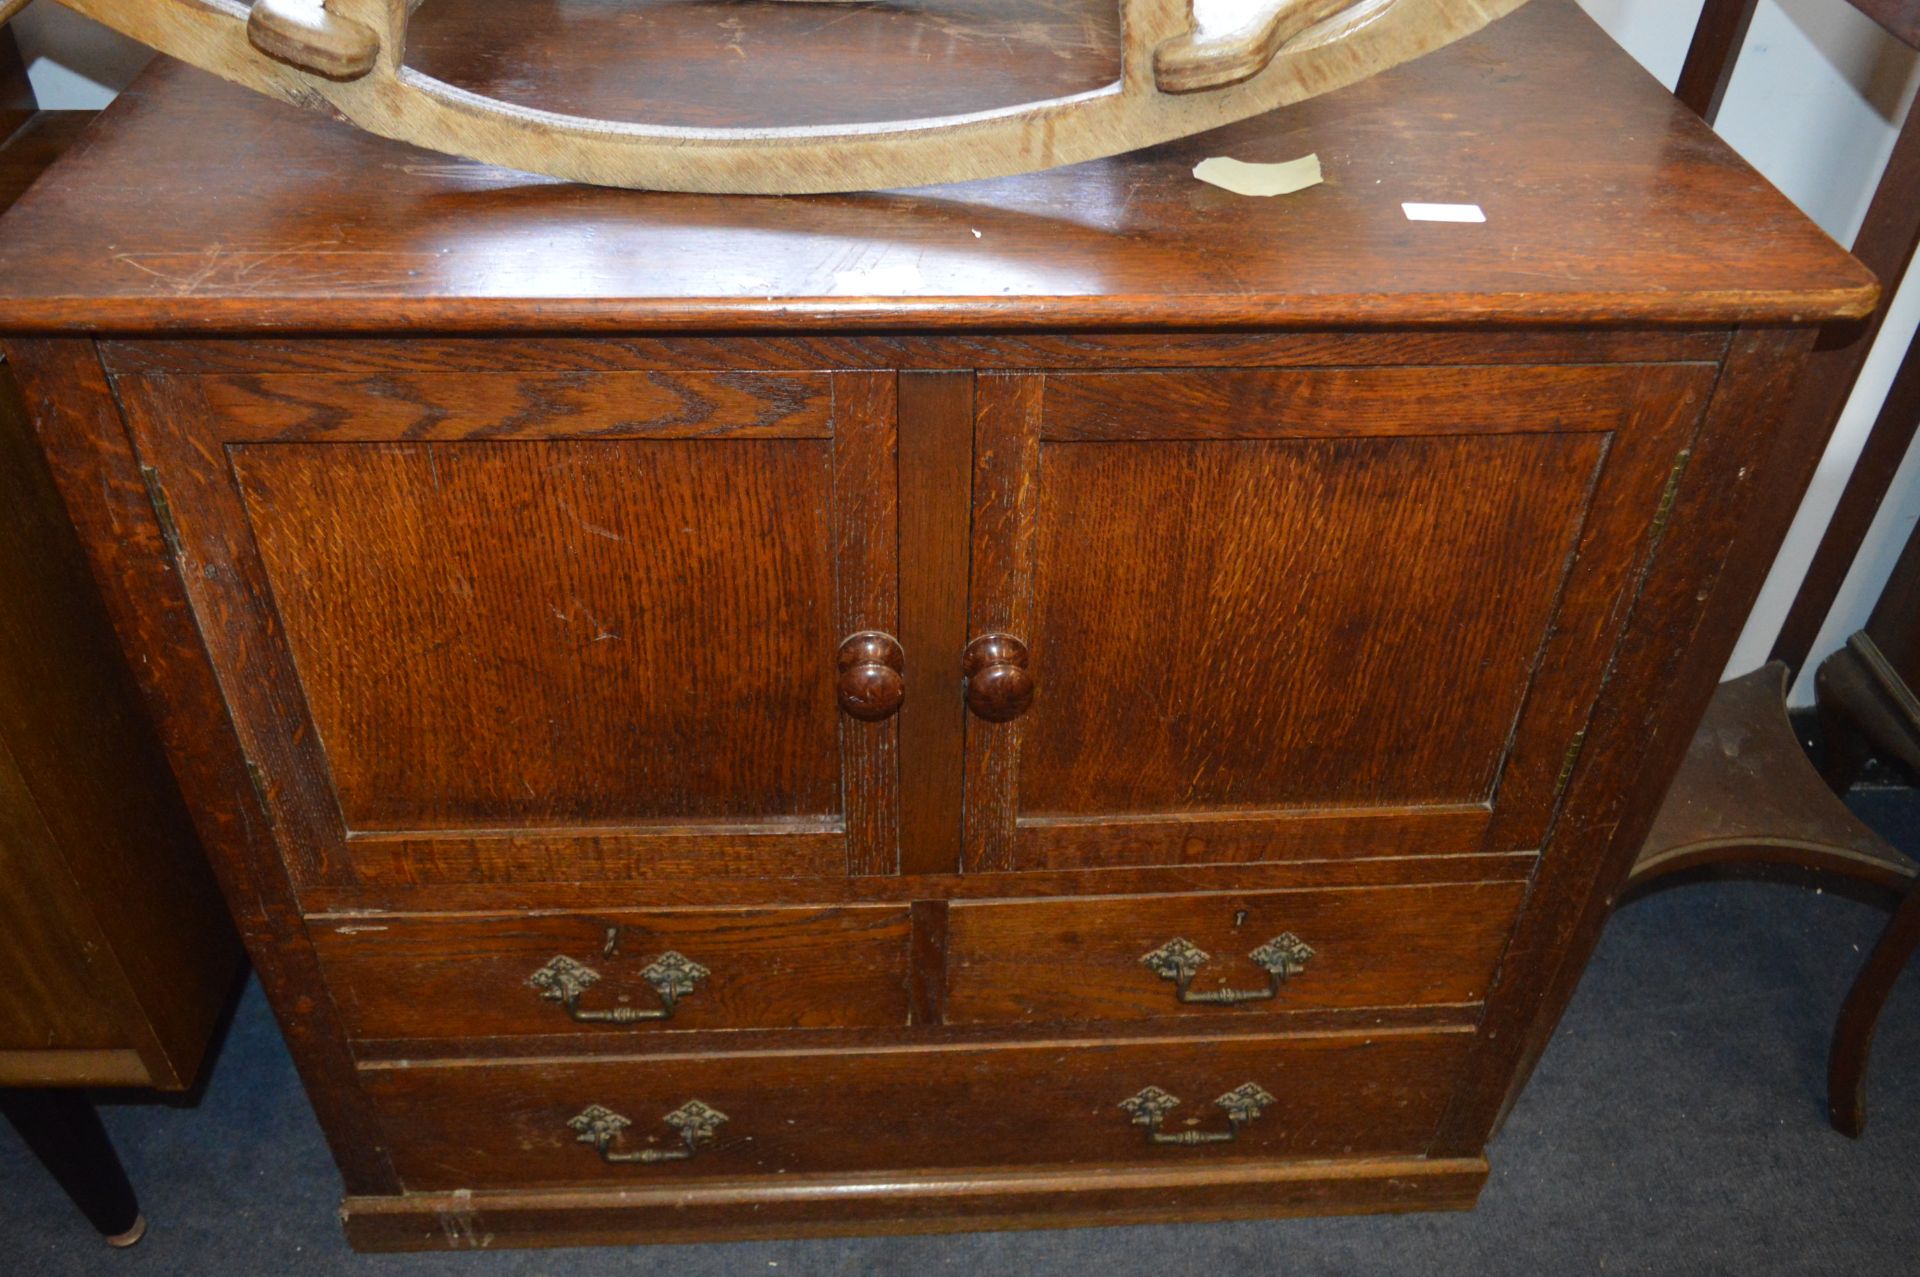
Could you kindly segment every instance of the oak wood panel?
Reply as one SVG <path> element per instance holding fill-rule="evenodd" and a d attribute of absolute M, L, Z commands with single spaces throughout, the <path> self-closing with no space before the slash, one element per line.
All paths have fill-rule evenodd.
<path fill-rule="evenodd" d="M 579 915 L 392 917 L 312 922 L 313 941 L 349 1032 L 354 1038 L 496 1038 L 571 1033 L 593 1038 L 597 1049 L 631 1051 L 662 1035 L 748 1028 L 806 1029 L 904 1025 L 908 1017 L 909 922 L 905 906 L 780 910 L 604 911 Z M 585 965 L 600 978 L 579 999 L 582 1010 L 658 1010 L 661 999 L 640 973 L 668 950 L 706 969 L 691 992 L 676 999 L 671 1019 L 627 1023 L 575 1023 L 560 1003 L 543 997 L 528 979 L 557 956 Z"/>
<path fill-rule="evenodd" d="M 1489 804 L 1483 803 L 1434 803 L 1395 807 L 1294 807 L 1283 810 L 1207 811 L 1166 814 L 1115 813 L 1066 817 L 1022 817 L 1015 826 L 1012 841 L 1018 866 L 1030 870 L 1114 869 L 1127 866 L 1245 864 L 1280 858 L 1442 856 L 1472 853 L 1484 847 L 1495 816 Z"/>
<path fill-rule="evenodd" d="M 93 120 L 96 112 L 81 110 L 10 113 L 0 108 L 0 212 L 12 205 L 61 155 L 74 146 Z"/>
<path fill-rule="evenodd" d="M 851 372 L 826 379 L 840 428 L 825 438 L 649 438 L 330 443 L 245 442 L 248 398 L 215 412 L 205 379 L 126 376 L 119 389 L 154 456 L 153 486 L 188 494 L 182 552 L 210 565 L 188 578 L 252 667 L 285 671 L 269 683 L 236 684 L 232 696 L 261 710 L 241 717 L 310 882 L 361 874 L 389 882 L 561 878 L 890 872 L 895 862 L 898 775 L 890 723 L 844 726 L 833 693 L 833 657 L 846 626 L 892 627 L 896 569 L 893 377 Z M 611 403 L 620 385 L 582 382 L 582 400 Z M 406 416 L 359 426 L 379 438 L 408 429 Z M 763 388 L 807 380 L 765 377 Z"/>
<path fill-rule="evenodd" d="M 1423 1152 L 1471 1035 L 1457 1032 L 1040 1044 L 1004 1048 L 711 1056 L 633 1061 L 486 1063 L 362 1068 L 363 1081 L 383 1113 L 395 1162 L 409 1191 L 463 1188 L 623 1185 L 829 1170 L 856 1171 L 934 1167 L 1227 1162 Z M 566 1124 L 591 1103 L 632 1119 L 621 1148 L 671 1147 L 679 1141 L 660 1118 L 696 1097 L 729 1117 L 713 1142 L 690 1161 L 651 1166 L 607 1165 Z M 1118 1105 L 1150 1084 L 1184 1099 L 1168 1130 L 1225 1127 L 1212 1099 L 1253 1080 L 1277 1098 L 1270 1112 L 1246 1126 L 1236 1143 L 1198 1148 L 1153 1147 Z"/>
<path fill-rule="evenodd" d="M 407 65 L 473 92 L 534 109 L 591 115 L 610 101 L 617 104 L 611 119 L 686 127 L 793 126 L 895 121 L 902 117 L 900 89 L 912 85 L 910 117 L 927 117 L 1013 106 L 1102 88 L 1120 77 L 1119 5 L 1083 5 L 1073 0 L 988 4 L 957 12 L 911 5 L 835 10 L 806 5 L 774 5 L 749 15 L 716 5 L 646 6 L 623 0 L 573 0 L 522 13 L 495 5 L 429 5 L 412 20 L 407 31 Z M 820 92 L 808 83 L 819 75 L 819 45 L 831 38 L 836 61 L 860 66 L 860 91 Z M 629 48 L 644 31 L 642 62 L 608 57 L 609 48 Z"/>
<path fill-rule="evenodd" d="M 1460 332 L 1408 330 L 1304 332 L 1089 332 L 910 335 L 676 335 L 578 338 L 528 335 L 504 343 L 468 337 L 241 339 L 113 339 L 100 343 L 101 360 L 113 375 L 153 373 L 257 376 L 312 373 L 335 378 L 370 373 L 512 373 L 702 371 L 723 367 L 808 372 L 823 368 L 941 370 L 1239 366 L 1267 367 L 1432 366 L 1466 355 L 1475 364 L 1719 361 L 1728 346 L 1727 330 L 1644 329 L 1518 330 L 1478 328 Z"/>
<path fill-rule="evenodd" d="M 225 439 L 280 442 L 439 441 L 534 438 L 826 438 L 832 435 L 832 383 L 826 373 L 771 375 L 754 372 L 622 372 L 384 373 L 378 376 L 242 374 L 206 378 L 203 390 L 209 409 L 222 419 Z"/>
<path fill-rule="evenodd" d="M 661 877 L 619 904 L 724 905 L 875 903 L 1070 895 L 1092 896 L 1234 889 L 1272 889 L 1527 880 L 1538 860 L 1532 851 L 1448 856 L 1419 855 L 1123 868 L 806 879 Z M 311 885 L 301 895 L 314 915 L 354 916 L 382 912 L 498 911 L 517 909 L 591 910 L 607 906 L 610 889 L 603 880 L 481 883 L 469 880 L 415 883 L 402 880 L 397 862 L 393 880 L 347 886 Z"/>
<path fill-rule="evenodd" d="M 190 820 L 102 605 L 92 589 L 86 559 L 40 450 L 11 366 L 0 362 L 0 680 L 0 879 L 0 970 L 0 1047 L 127 1048 L 138 1052 L 150 1083 L 175 1090 L 190 1086 L 237 975 L 240 952 Z"/>
<path fill-rule="evenodd" d="M 1433 854 L 1538 843 L 1652 526 L 1715 375 L 1710 365 L 1519 369 L 1403 369 L 1046 375 L 1015 411 L 981 411 L 976 488 L 975 632 L 1000 630 L 1028 640 L 1040 690 L 1032 710 L 1010 725 L 970 722 L 969 836 L 979 867 L 1072 867 L 1420 850 Z M 1499 580 L 1487 582 L 1471 565 L 1499 559 Z M 1411 406 L 1404 421 L 1383 411 L 1389 401 Z"/>
<path fill-rule="evenodd" d="M 1016 1024 L 939 1024 L 920 1016 L 916 1005 L 911 1024 L 800 1032 L 790 1029 L 733 1029 L 720 1038 L 710 1033 L 664 1034 L 645 1039 L 648 1060 L 707 1056 L 719 1049 L 731 1054 L 780 1053 L 829 1047 L 835 1050 L 916 1050 L 1024 1046 L 1036 1040 L 1033 1028 Z M 591 1035 L 565 1032 L 517 1036 L 449 1038 L 366 1038 L 353 1043 L 357 1060 L 364 1065 L 462 1065 L 478 1060 L 502 1062 L 605 1058 L 609 1044 Z M 1260 1021 L 1257 1031 L 1298 1035 L 1411 1032 L 1474 1032 L 1483 1016 L 1481 1003 L 1278 1011 Z M 1235 1025 L 1184 1025 L 1178 1020 L 1075 1021 L 1070 1034 L 1077 1042 L 1175 1040 Z"/>
<path fill-rule="evenodd" d="M 833 647 L 852 634 L 873 631 L 895 636 L 900 626 L 899 554 L 898 403 L 896 377 L 880 372 L 847 372 L 833 377 L 838 425 L 832 446 L 833 499 L 831 544 L 835 576 L 834 597 L 839 626 Z M 846 830 L 846 871 L 855 874 L 892 874 L 900 869 L 901 784 L 900 722 L 897 714 L 875 723 L 842 713 L 837 715 Z M 908 695 L 921 676 L 933 672 L 909 651 L 905 655 Z M 767 711 L 757 700 L 749 700 L 741 708 L 753 716 Z M 761 615 L 776 626 L 785 620 L 783 610 Z M 791 529 L 774 528 L 771 535 L 790 536 Z M 756 789 L 762 784 L 756 776 L 747 784 Z"/>
<path fill-rule="evenodd" d="M 901 868 L 904 873 L 951 873 L 960 863 L 965 727 L 959 657 L 967 645 L 966 589 L 970 514 L 969 485 L 973 444 L 973 373 L 902 373 L 900 380 L 900 552 L 901 638 L 909 652 L 919 653 L 913 691 L 900 713 L 902 792 Z"/>
<path fill-rule="evenodd" d="M 1526 889 L 1513 884 L 1287 893 L 1232 892 L 1213 895 L 958 903 L 949 912 L 947 1019 L 955 1023 L 1041 1024 L 1088 1020 L 1116 1022 L 1159 1019 L 1256 1022 L 1279 1011 L 1478 1002 L 1484 996 Z M 1144 965 L 1143 956 L 1177 937 L 1209 955 L 1190 986 L 1196 994 L 1221 989 L 1264 991 L 1269 977 L 1246 955 L 1285 933 L 1294 935 L 1314 950 L 1303 971 L 1287 980 L 1274 999 L 1231 1006 L 1180 1003 L 1175 986 Z"/>
<path fill-rule="evenodd" d="M 969 632 L 976 636 L 998 633 L 1019 636 L 1030 634 L 1032 618 L 1033 527 L 1043 405 L 1043 380 L 1034 376 L 983 373 L 976 382 L 969 595 Z M 1018 721 L 991 722 L 969 713 L 966 724 L 963 829 L 964 868 L 975 873 L 1012 870 L 1019 863 L 1014 834 L 1022 726 Z"/>
<path fill-rule="evenodd" d="M 1665 388 L 1644 385 L 1645 369 L 1629 367 L 1427 367 L 1311 370 L 1235 369 L 1200 377 L 1184 370 L 1092 375 L 1050 375 L 1045 382 L 1042 434 L 1044 442 L 1385 438 L 1610 431 L 1624 423 L 1636 395 Z M 1712 368 L 1701 365 L 1694 375 L 1712 376 Z"/>
<path fill-rule="evenodd" d="M 350 835 L 341 845 L 352 858 L 355 879 L 373 890 L 429 885 L 441 889 L 463 884 L 513 886 L 517 898 L 527 885 L 556 882 L 601 884 L 629 880 L 648 883 L 651 890 L 674 880 L 702 880 L 716 884 L 731 879 L 808 878 L 845 874 L 848 862 L 848 836 L 839 821 L 791 820 L 716 829 L 669 822 L 620 829 L 556 828 L 535 833 L 503 831 Z"/>
<path fill-rule="evenodd" d="M 205 848 L 322 1124 L 329 1146 L 350 1193 L 396 1192 L 398 1183 L 371 1124 L 372 1110 L 354 1078 L 351 1054 L 307 940 L 288 868 L 270 835 L 265 801 L 250 781 L 243 749 L 231 729 L 217 679 L 108 380 L 89 341 L 9 340 L 4 348 L 29 406 L 29 415 L 121 641 L 141 656 L 131 664 Z"/>
<path fill-rule="evenodd" d="M 231 446 L 228 453 L 348 829 L 362 832 L 686 821 L 695 825 L 837 814 L 841 806 L 832 740 L 838 718 L 823 656 L 838 646 L 831 616 L 830 455 L 820 442 L 594 442 Z"/>
<path fill-rule="evenodd" d="M 1867 309 L 1874 295 L 1866 276 L 1567 0 L 1538 0 L 1465 42 L 1336 93 L 1144 154 L 965 187 L 780 201 L 589 191 L 435 157 L 314 120 L 164 61 L 112 109 L 110 132 L 64 165 L 66 180 L 24 198 L 0 235 L 0 278 L 8 279 L 10 325 L 120 331 L 142 326 L 209 331 L 634 331 L 680 329 L 1171 327 L 1786 322 Z M 1313 151 L 1337 179 L 1294 200 L 1251 201 L 1196 183 L 1190 170 L 1208 154 L 1278 161 Z M 683 102 L 745 112 L 846 98 L 836 77 L 763 83 L 745 99 L 718 83 L 691 84 Z M 1481 203 L 1487 227 L 1409 224 L 1400 203 L 1420 199 Z M 996 42 L 956 43 L 957 75 L 992 80 L 1011 52 Z M 648 79 L 604 76 L 594 106 L 611 114 Z M 238 154 L 276 156 L 235 180 Z M 206 190 L 222 191 L 220 216 L 206 216 Z M 122 180 L 162 171 L 167 183 Z M 484 74 L 508 80 L 517 63 Z"/>
<path fill-rule="evenodd" d="M 137 1050 L 125 1048 L 52 1047 L 44 1049 L 0 1048 L 0 1087 L 153 1087 L 160 1083 Z"/>
<path fill-rule="evenodd" d="M 1032 650 L 1042 691 L 1023 726 L 1018 793 L 1023 817 L 1233 809 L 1455 805 L 1489 800 L 1581 523 L 1605 443 L 1581 434 L 1437 438 L 1045 444 L 1039 461 Z M 1476 565 L 1499 559 L 1502 575 L 1463 590 Z"/>
<path fill-rule="evenodd" d="M 1610 659 L 1609 689 L 1598 704 L 1529 898 L 1489 999 L 1485 1031 L 1475 1045 L 1475 1065 L 1454 1101 L 1435 1152 L 1481 1147 L 1497 1128 L 1543 1052 L 1605 923 L 1614 892 L 1625 881 L 1741 629 L 1826 444 L 1825 435 L 1777 430 L 1812 343 L 1812 333 L 1760 330 L 1739 333 L 1698 435 L 1627 627 Z"/>
<path fill-rule="evenodd" d="M 342 1211 L 349 1241 L 356 1249 L 371 1251 L 463 1250 L 503 1246 L 631 1245 L 751 1238 L 815 1237 L 1160 1223 L 1412 1210 L 1465 1210 L 1473 1206 L 1488 1174 L 1485 1160 L 1420 1158 L 1193 1167 L 1107 1168 L 1079 1171 L 1007 1171 L 951 1175 L 793 1176 L 767 1181 L 576 1191 L 465 1192 L 348 1198 Z"/>
<path fill-rule="evenodd" d="M 106 1049 L 122 1046 L 129 1031 L 122 1026 L 133 1009 L 115 958 L 61 857 L 58 842 L 47 827 L 4 739 L 0 739 L 0 877 L 9 887 L 0 897 L 0 964 L 9 974 L 0 991 L 0 1052 L 34 1048 Z M 0 1084 L 20 1084 L 0 1071 Z"/>

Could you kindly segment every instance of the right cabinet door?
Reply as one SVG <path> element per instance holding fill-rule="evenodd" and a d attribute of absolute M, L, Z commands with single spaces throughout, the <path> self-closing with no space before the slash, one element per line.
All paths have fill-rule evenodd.
<path fill-rule="evenodd" d="M 1088 868 L 1531 849 L 1540 842 L 1715 380 L 1713 364 L 1649 364 L 983 374 L 978 381 L 967 690 L 966 860 L 971 871 Z"/>

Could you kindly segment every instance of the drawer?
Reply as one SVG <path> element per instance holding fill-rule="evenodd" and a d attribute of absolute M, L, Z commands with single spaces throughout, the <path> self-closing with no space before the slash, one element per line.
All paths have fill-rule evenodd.
<path fill-rule="evenodd" d="M 947 1021 L 964 1024 L 1252 1016 L 1297 1010 L 1473 1003 L 1483 999 L 1526 889 L 1521 882 L 970 903 L 955 903 L 949 916 Z"/>
<path fill-rule="evenodd" d="M 356 1039 L 485 1038 L 588 1032 L 635 1043 L 653 1035 L 690 1030 L 898 1026 L 908 1022 L 909 914 L 904 906 L 633 911 L 535 916 L 383 916 L 311 920 L 308 927 L 350 1035 Z"/>
<path fill-rule="evenodd" d="M 1157 1164 L 1422 1153 L 1459 1076 L 1471 1033 L 1457 1031 L 1037 1044 L 1016 1046 L 367 1067 L 360 1074 L 381 1116 L 386 1148 L 407 1191 L 573 1185 L 643 1185 L 678 1179 L 967 1166 Z M 1157 1112 L 1162 1143 L 1142 1122 Z M 1228 1108 L 1237 1105 L 1244 1121 L 1235 1132 Z"/>

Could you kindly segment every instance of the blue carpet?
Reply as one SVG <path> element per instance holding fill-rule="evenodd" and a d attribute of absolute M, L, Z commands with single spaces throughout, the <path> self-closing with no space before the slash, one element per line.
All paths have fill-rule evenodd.
<path fill-rule="evenodd" d="M 1548 1272 L 1692 1274 L 1897 1274 L 1920 1270 L 1920 980 L 1904 981 L 1885 1015 L 1869 1080 L 1869 1130 L 1859 1143 L 1834 1134 L 1824 1120 L 1827 1035 L 1854 970 L 1886 919 L 1882 908 L 1783 884 L 1713 883 L 1675 888 L 1634 903 L 1615 919 L 1546 1059 L 1491 1153 L 1495 1173 L 1476 1213 L 972 1235 L 424 1256 L 354 1256 L 334 1218 L 340 1185 L 258 986 L 248 988 L 198 1107 L 115 1101 L 103 1110 L 151 1221 L 148 1237 L 129 1252 L 108 1252 L 5 1127 L 0 1125 L 0 1274 L 379 1274 L 394 1277 L 434 1274 L 673 1274 L 1100 1274 L 1104 1277 L 1262 1274 L 1529 1274 Z M 1907 791 L 1866 791 L 1855 806 L 1909 850 L 1920 850 L 1920 799 Z"/>

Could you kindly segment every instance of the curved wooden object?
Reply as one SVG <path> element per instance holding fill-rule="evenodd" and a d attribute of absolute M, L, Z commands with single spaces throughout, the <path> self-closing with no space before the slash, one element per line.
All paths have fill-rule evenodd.
<path fill-rule="evenodd" d="M 404 66 L 407 18 L 415 0 L 59 0 L 65 5 L 151 47 L 269 96 L 338 114 L 366 131 L 476 160 L 593 184 L 679 191 L 786 194 L 882 189 L 1010 175 L 1107 156 L 1194 134 L 1345 86 L 1462 38 L 1527 2 L 1516 0 L 1122 0 L 1121 77 L 1102 89 L 1013 107 L 944 117 L 819 128 L 712 129 L 634 124 L 538 111 L 463 91 Z"/>
<path fill-rule="evenodd" d="M 1660 877 L 1710 865 L 1779 864 L 1851 878 L 1893 890 L 1905 890 L 1920 868 L 1853 815 L 1818 775 L 1801 746 L 1785 710 L 1787 667 L 1777 662 L 1719 687 L 1625 885 L 1629 889 Z"/>
<path fill-rule="evenodd" d="M 1708 865 L 1781 864 L 1850 878 L 1906 893 L 1894 919 L 1858 975 L 1838 1020 L 1830 1052 L 1829 1115 L 1834 1128 L 1857 1138 L 1864 1126 L 1863 1085 L 1871 1044 L 1882 1006 L 1920 942 L 1920 866 L 1889 844 L 1851 813 L 1816 771 L 1801 746 L 1786 713 L 1788 666 L 1776 661 L 1719 687 L 1625 886 L 1631 888 L 1679 872 Z"/>

